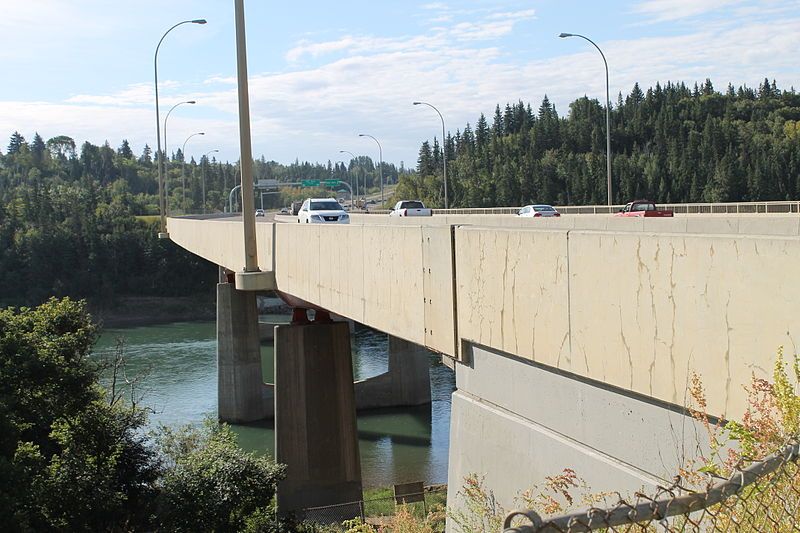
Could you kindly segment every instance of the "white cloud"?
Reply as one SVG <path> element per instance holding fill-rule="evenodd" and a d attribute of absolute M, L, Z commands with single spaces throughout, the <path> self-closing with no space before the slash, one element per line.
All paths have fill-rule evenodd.
<path fill-rule="evenodd" d="M 317 43 L 306 41 L 297 44 L 294 58 L 318 57 L 314 67 L 289 63 L 284 72 L 250 72 L 250 95 L 253 153 L 280 161 L 336 159 L 340 148 L 377 158 L 375 143 L 357 137 L 357 133 L 370 133 L 382 142 L 385 160 L 414 166 L 420 141 L 441 135 L 438 115 L 410 103 L 416 100 L 430 101 L 443 113 L 450 133 L 474 122 L 482 111 L 491 119 L 495 105 L 524 100 L 535 108 L 546 93 L 564 115 L 568 104 L 584 94 L 602 101 L 605 96 L 605 77 L 601 58 L 591 46 L 562 45 L 569 55 L 534 58 L 510 55 L 507 43 L 454 38 L 458 30 L 466 34 L 507 31 L 506 22 L 535 17 L 532 10 L 486 14 L 465 29 L 453 24 L 441 29 L 403 37 L 378 37 L 350 32 L 341 38 Z M 766 76 L 783 86 L 796 85 L 799 71 L 791 51 L 800 48 L 800 17 L 788 11 L 778 18 L 750 17 L 699 26 L 678 35 L 598 42 L 609 61 L 612 103 L 620 90 L 625 95 L 636 81 L 645 89 L 659 82 L 684 80 L 691 84 L 709 77 L 721 91 L 727 83 L 756 85 Z M 12 132 L 24 124 L 27 136 L 38 130 L 45 138 L 63 134 L 101 144 L 107 137 L 113 146 L 126 137 L 137 152 L 145 143 L 156 144 L 151 83 L 128 85 L 117 93 L 95 95 L 81 94 L 57 104 L 0 101 L 0 131 Z M 196 131 L 206 131 L 205 137 L 191 139 L 197 154 L 219 148 L 223 159 L 236 160 L 238 152 L 237 97 L 234 77 L 216 74 L 189 86 L 172 82 L 160 86 L 161 108 L 186 99 L 197 99 L 198 105 L 170 125 L 170 139 L 182 139 Z M 324 55 L 337 52 L 333 60 Z"/>
<path fill-rule="evenodd" d="M 450 25 L 432 28 L 428 34 L 398 38 L 356 37 L 348 35 L 335 40 L 322 42 L 301 41 L 286 53 L 286 59 L 291 62 L 295 62 L 306 55 L 317 57 L 336 52 L 346 51 L 351 54 L 366 53 L 370 54 L 414 50 L 444 46 L 449 40 L 478 41 L 499 39 L 511 33 L 517 24 L 535 18 L 535 10 L 522 10 L 524 11 L 491 13 L 481 20 L 473 22 L 461 22 Z"/>
<path fill-rule="evenodd" d="M 446 4 L 438 2 L 433 2 L 435 3 L 430 3 L 422 5 L 421 8 L 427 10 L 444 10 L 448 8 Z"/>
<path fill-rule="evenodd" d="M 296 46 L 288 51 L 286 55 L 286 59 L 291 62 L 297 61 L 298 59 L 307 54 L 316 57 L 323 54 L 327 54 L 344 50 L 351 48 L 357 44 L 357 40 L 350 36 L 345 36 L 338 40 L 318 43 L 314 43 L 309 41 L 302 41 Z"/>
<path fill-rule="evenodd" d="M 212 84 L 220 84 L 229 85 L 237 83 L 237 78 L 232 76 L 210 76 L 202 82 L 207 85 Z"/>
<path fill-rule="evenodd" d="M 701 15 L 722 8 L 742 3 L 744 0 L 645 0 L 637 5 L 634 9 L 635 12 L 643 14 L 651 18 L 651 22 L 660 22 L 671 21 Z"/>
<path fill-rule="evenodd" d="M 121 106 L 142 105 L 152 102 L 154 93 L 152 84 L 136 84 L 117 93 L 109 95 L 77 95 L 66 99 L 66 103 L 83 104 L 108 105 L 113 106 Z"/>

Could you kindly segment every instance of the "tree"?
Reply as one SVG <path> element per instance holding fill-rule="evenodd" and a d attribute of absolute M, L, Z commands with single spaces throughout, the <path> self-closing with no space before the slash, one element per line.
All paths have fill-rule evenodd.
<path fill-rule="evenodd" d="M 149 145 L 145 144 L 142 154 L 139 159 L 139 162 L 145 165 L 150 165 L 152 162 L 152 151 Z"/>
<path fill-rule="evenodd" d="M 123 158 L 128 159 L 133 159 L 133 153 L 128 143 L 127 139 L 123 139 L 122 144 L 118 150 L 118 152 Z"/>
<path fill-rule="evenodd" d="M 87 357 L 97 333 L 82 302 L 52 299 L 37 308 L 7 309 L 0 311 L 0 471 L 0 479 L 15 480 L 14 484 L 0 483 L 0 518 L 8 530 L 109 530 L 122 523 L 145 525 L 149 513 L 153 484 L 159 471 L 158 461 L 142 436 L 143 413 L 134 407 L 121 405 L 118 397 L 106 398 L 96 385 L 100 367 Z"/>
<path fill-rule="evenodd" d="M 62 135 L 51 138 L 47 141 L 46 146 L 52 157 L 55 158 L 75 157 L 76 146 L 74 140 L 70 137 Z"/>
<path fill-rule="evenodd" d="M 434 160 L 430 145 L 426 140 L 420 148 L 418 160 L 417 171 L 420 176 L 432 175 L 435 173 Z"/>
<path fill-rule="evenodd" d="M 7 154 L 14 154 L 19 152 L 23 145 L 27 144 L 26 143 L 25 139 L 19 132 L 15 131 L 12 135 L 7 149 Z"/>
<path fill-rule="evenodd" d="M 34 139 L 30 147 L 32 157 L 35 165 L 40 166 L 42 165 L 44 157 L 46 153 L 46 147 L 44 142 L 41 136 L 36 132 L 34 136 Z"/>
<path fill-rule="evenodd" d="M 248 520 L 257 514 L 268 514 L 274 523 L 275 509 L 271 503 L 278 483 L 285 476 L 285 468 L 264 457 L 256 457 L 250 453 L 243 452 L 236 443 L 236 437 L 227 426 L 209 420 L 202 430 L 194 430 L 188 427 L 178 431 L 165 430 L 160 440 L 166 459 L 174 465 L 164 477 L 162 495 L 164 510 L 161 520 L 163 526 L 169 531 L 242 531 Z"/>

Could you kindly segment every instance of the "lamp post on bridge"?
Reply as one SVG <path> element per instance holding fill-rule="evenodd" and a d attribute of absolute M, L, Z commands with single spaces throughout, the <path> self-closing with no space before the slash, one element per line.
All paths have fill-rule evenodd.
<path fill-rule="evenodd" d="M 155 99 L 157 134 L 157 162 L 159 183 L 160 227 L 159 238 L 170 238 L 166 230 L 165 201 L 163 173 L 162 169 L 163 161 L 163 153 L 161 152 L 159 107 L 158 96 L 158 65 L 157 61 L 159 49 L 164 39 L 172 30 L 181 25 L 189 23 L 202 25 L 208 22 L 204 19 L 194 19 L 180 22 L 169 28 L 162 36 L 157 45 L 154 55 L 154 77 Z"/>
<path fill-rule="evenodd" d="M 166 116 L 164 122 L 164 154 L 168 153 L 167 132 L 168 119 L 173 110 L 179 106 L 185 104 L 195 104 L 197 101 L 192 100 L 188 101 L 180 102 L 171 107 Z M 168 171 L 169 169 L 166 160 L 164 163 L 164 191 L 166 207 L 166 213 L 169 214 L 169 204 Z"/>
<path fill-rule="evenodd" d="M 193 137 L 199 135 L 205 135 L 204 131 L 191 134 L 187 137 L 183 144 L 182 149 L 182 165 L 181 169 L 182 185 L 182 207 L 185 215 L 186 209 L 186 205 L 185 182 L 185 162 L 186 156 L 185 151 L 185 147 L 188 141 Z"/>
<path fill-rule="evenodd" d="M 611 163 L 610 125 L 610 105 L 609 82 L 608 65 L 604 54 L 598 45 L 589 38 L 579 34 L 565 33 L 560 33 L 559 38 L 578 37 L 584 39 L 593 45 L 600 53 L 605 65 L 606 81 L 606 114 L 607 160 L 607 184 L 608 204 L 610 209 L 613 203 L 612 194 Z"/>
<path fill-rule="evenodd" d="M 436 107 L 429 103 L 420 101 L 415 101 L 412 105 L 424 105 L 428 106 L 437 112 L 441 120 L 442 126 L 442 148 L 443 170 L 444 194 L 444 208 L 448 210 L 448 194 L 447 171 L 447 157 L 446 155 L 445 122 L 441 113 Z"/>
<path fill-rule="evenodd" d="M 379 148 L 379 158 L 380 162 L 379 171 L 380 180 L 381 200 L 381 208 L 383 207 L 384 201 L 384 186 L 382 172 L 382 148 L 379 142 L 376 138 L 371 135 L 367 134 L 359 134 L 359 137 L 368 137 L 374 140 L 377 144 Z M 365 194 L 366 192 L 366 179 L 365 181 Z"/>
<path fill-rule="evenodd" d="M 205 161 L 205 165 L 203 166 L 202 177 L 202 213 L 205 214 L 206 202 L 205 177 L 205 170 L 208 163 L 208 155 L 212 153 L 219 152 L 217 148 L 204 154 Z"/>
<path fill-rule="evenodd" d="M 344 150 L 340 150 L 339 153 L 345 153 L 350 155 L 352 159 L 357 160 L 356 156 L 351 152 Z M 358 177 L 359 176 L 355 175 L 355 185 L 356 199 L 358 196 Z M 352 201 L 351 199 L 351 203 L 352 205 Z M 351 208 L 353 207 L 351 204 Z"/>

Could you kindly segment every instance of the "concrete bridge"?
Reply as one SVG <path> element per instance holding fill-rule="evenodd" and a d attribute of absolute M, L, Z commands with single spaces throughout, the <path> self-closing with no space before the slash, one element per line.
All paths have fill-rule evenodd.
<path fill-rule="evenodd" d="M 800 217 L 794 214 L 688 215 L 667 219 L 630 219 L 601 215 L 577 215 L 551 219 L 522 219 L 507 215 L 439 215 L 426 219 L 353 214 L 350 226 L 256 223 L 258 265 L 270 273 L 270 286 L 300 305 L 325 309 L 439 353 L 455 371 L 457 388 L 452 401 L 449 466 L 450 504 L 467 473 L 480 473 L 503 505 L 510 508 L 517 493 L 569 466 L 585 479 L 592 491 L 631 491 L 666 483 L 703 442 L 702 428 L 685 414 L 691 373 L 699 374 L 706 389 L 710 416 L 740 419 L 747 405 L 744 387 L 753 376 L 770 378 L 779 345 L 792 352 L 800 335 L 800 286 L 795 276 L 800 259 Z M 313 324 L 276 327 L 276 459 L 289 464 L 289 478 L 281 500 L 289 508 L 356 499 L 360 484 L 348 335 L 345 327 L 319 320 Z M 233 405 L 219 407 L 230 420 L 247 419 L 263 402 L 260 369 L 252 352 L 253 315 L 247 315 L 249 292 L 236 290 L 232 278 L 220 286 L 220 386 Z M 240 219 L 169 218 L 168 231 L 173 242 L 233 272 L 242 271 L 245 254 Z"/>

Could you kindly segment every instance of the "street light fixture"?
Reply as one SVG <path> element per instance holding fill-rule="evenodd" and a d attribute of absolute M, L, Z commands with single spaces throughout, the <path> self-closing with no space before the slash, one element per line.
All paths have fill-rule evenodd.
<path fill-rule="evenodd" d="M 380 180 L 381 198 L 381 207 L 384 203 L 384 186 L 382 172 L 382 148 L 379 142 L 376 138 L 371 135 L 367 134 L 359 134 L 359 137 L 367 137 L 371 138 L 378 144 L 379 150 L 379 158 L 380 162 L 379 171 Z M 365 195 L 366 193 L 366 179 L 365 181 Z"/>
<path fill-rule="evenodd" d="M 199 135 L 205 135 L 204 131 L 191 134 L 187 137 L 183 144 L 182 149 L 182 165 L 181 169 L 182 185 L 182 207 L 185 215 L 186 210 L 185 177 L 185 161 L 186 157 L 185 152 L 185 147 L 188 141 L 193 137 Z"/>
<path fill-rule="evenodd" d="M 203 157 L 207 160 L 203 167 L 202 176 L 202 213 L 205 214 L 206 202 L 205 178 L 205 170 L 208 163 L 208 155 L 212 153 L 219 152 L 218 148 L 207 152 Z"/>
<path fill-rule="evenodd" d="M 345 153 L 350 155 L 352 159 L 357 160 L 357 157 L 351 152 L 344 150 L 340 150 L 339 153 Z M 358 177 L 356 174 L 355 179 L 355 185 L 356 197 L 358 197 Z M 352 205 L 352 200 L 351 203 Z"/>
<path fill-rule="evenodd" d="M 181 25 L 189 23 L 196 24 L 206 24 L 206 19 L 195 19 L 191 20 L 186 20 L 178 23 L 169 28 L 162 36 L 157 45 L 154 55 L 154 77 L 156 113 L 157 137 L 157 161 L 159 184 L 159 200 L 161 225 L 159 234 L 159 238 L 168 238 L 169 236 L 166 230 L 165 203 L 163 176 L 162 168 L 163 160 L 163 154 L 161 153 L 160 130 L 160 122 L 158 96 L 158 82 L 157 61 L 159 49 L 164 39 L 172 30 Z"/>
<path fill-rule="evenodd" d="M 425 105 L 430 107 L 435 110 L 441 119 L 442 127 L 442 148 L 443 170 L 444 192 L 444 208 L 448 210 L 448 198 L 447 175 L 447 166 L 445 130 L 445 122 L 442 115 L 436 107 L 429 103 L 420 101 L 415 101 L 412 105 Z"/>
<path fill-rule="evenodd" d="M 179 106 L 185 104 L 195 104 L 197 101 L 192 100 L 188 101 L 180 102 L 171 107 L 166 116 L 164 122 L 164 152 L 165 154 L 169 153 L 167 139 L 167 129 L 168 119 L 172 111 Z M 169 158 L 167 155 L 167 161 L 164 162 L 164 167 L 165 171 L 164 176 L 164 193 L 166 200 L 166 212 L 169 213 L 169 204 L 168 200 L 169 196 L 168 179 L 168 166 L 167 162 Z"/>
<path fill-rule="evenodd" d="M 611 155 L 610 132 L 610 105 L 609 82 L 608 65 L 604 54 L 598 45 L 589 38 L 579 34 L 565 33 L 560 33 L 559 38 L 577 37 L 581 38 L 589 42 L 599 51 L 604 62 L 606 75 L 606 116 L 607 150 L 607 179 L 608 201 L 609 208 L 612 206 L 612 192 L 611 169 Z"/>

